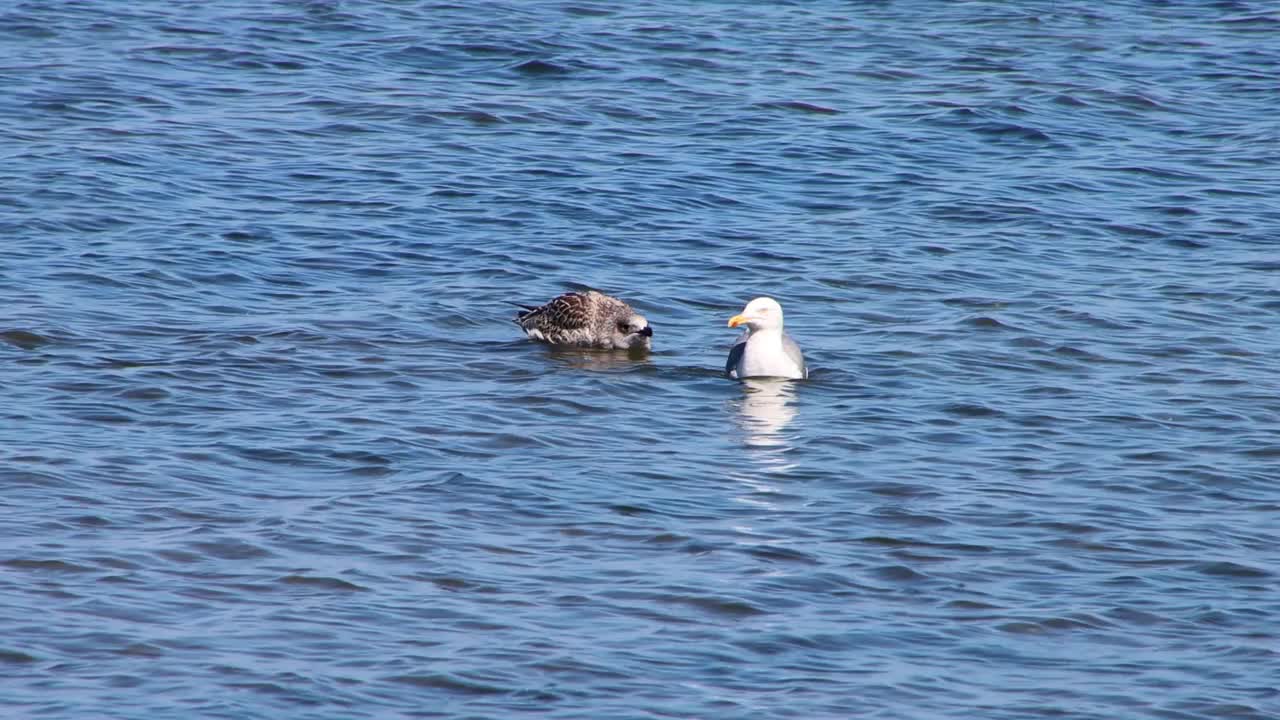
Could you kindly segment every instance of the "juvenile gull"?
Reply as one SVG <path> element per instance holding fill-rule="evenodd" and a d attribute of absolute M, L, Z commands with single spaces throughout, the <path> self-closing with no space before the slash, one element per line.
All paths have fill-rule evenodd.
<path fill-rule="evenodd" d="M 793 379 L 804 379 L 809 375 L 800 348 L 783 330 L 783 314 L 781 306 L 770 297 L 759 297 L 749 302 L 741 313 L 729 319 L 728 327 L 746 326 L 746 330 L 731 348 L 726 363 L 726 372 L 730 378 L 771 377 Z"/>
<path fill-rule="evenodd" d="M 520 311 L 515 319 L 529 338 L 554 344 L 607 349 L 650 349 L 652 329 L 647 320 L 624 302 L 616 298 L 593 290 L 583 293 L 565 293 L 538 307 L 523 306 L 527 309 Z"/>

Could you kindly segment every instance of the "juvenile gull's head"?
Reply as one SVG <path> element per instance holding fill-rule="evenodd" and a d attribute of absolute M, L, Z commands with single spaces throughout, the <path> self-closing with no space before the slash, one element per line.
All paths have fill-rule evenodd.
<path fill-rule="evenodd" d="M 653 331 L 647 320 L 642 315 L 632 312 L 629 307 L 626 312 L 615 316 L 611 337 L 613 347 L 617 349 L 650 349 Z"/>

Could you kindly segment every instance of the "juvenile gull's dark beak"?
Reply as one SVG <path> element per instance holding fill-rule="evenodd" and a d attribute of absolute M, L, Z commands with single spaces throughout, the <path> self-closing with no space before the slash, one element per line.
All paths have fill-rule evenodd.
<path fill-rule="evenodd" d="M 651 337 L 653 334 L 652 326 L 646 325 L 643 329 L 638 332 L 638 334 L 644 337 Z"/>

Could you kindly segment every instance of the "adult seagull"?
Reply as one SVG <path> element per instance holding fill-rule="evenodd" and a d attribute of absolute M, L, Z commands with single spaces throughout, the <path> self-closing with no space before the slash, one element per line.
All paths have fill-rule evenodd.
<path fill-rule="evenodd" d="M 728 320 L 728 328 L 745 326 L 746 330 L 738 339 L 729 352 L 726 364 L 726 373 L 731 378 L 770 377 L 792 379 L 805 379 L 808 375 L 801 349 L 783 330 L 783 311 L 778 302 L 768 297 L 758 297 L 749 302 L 740 314 L 734 316 Z"/>

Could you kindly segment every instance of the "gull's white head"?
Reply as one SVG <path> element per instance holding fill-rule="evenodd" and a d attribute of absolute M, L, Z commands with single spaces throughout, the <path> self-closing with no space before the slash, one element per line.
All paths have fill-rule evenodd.
<path fill-rule="evenodd" d="M 744 325 L 752 332 L 770 329 L 780 330 L 783 326 L 783 314 L 782 309 L 778 302 L 768 297 L 758 297 L 749 302 L 740 314 L 734 316 L 728 320 L 728 327 L 738 327 Z"/>

